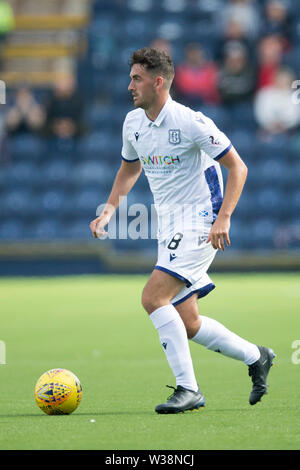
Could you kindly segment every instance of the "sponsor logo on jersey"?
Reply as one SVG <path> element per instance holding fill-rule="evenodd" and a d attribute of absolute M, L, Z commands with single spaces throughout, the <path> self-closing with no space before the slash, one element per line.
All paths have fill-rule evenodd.
<path fill-rule="evenodd" d="M 211 143 L 211 144 L 216 145 L 221 145 L 221 143 L 218 139 L 213 136 L 210 136 L 209 139 Z"/>
<path fill-rule="evenodd" d="M 139 132 L 135 132 L 134 136 L 135 134 L 135 140 L 138 141 L 139 136 Z"/>
<path fill-rule="evenodd" d="M 181 131 L 178 129 L 169 129 L 169 143 L 174 144 L 179 144 L 181 141 Z"/>
<path fill-rule="evenodd" d="M 143 165 L 152 166 L 159 166 L 161 167 L 166 165 L 168 166 L 173 165 L 173 166 L 177 165 L 181 163 L 180 157 L 178 156 L 141 156 L 140 159 Z"/>
<path fill-rule="evenodd" d="M 177 256 L 173 253 L 171 253 L 170 256 L 170 262 L 172 262 Z"/>

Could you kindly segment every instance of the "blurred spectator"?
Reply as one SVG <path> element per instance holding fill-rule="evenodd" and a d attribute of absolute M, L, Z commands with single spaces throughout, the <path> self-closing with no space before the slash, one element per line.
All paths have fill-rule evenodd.
<path fill-rule="evenodd" d="M 266 131 L 270 134 L 279 134 L 297 128 L 300 124 L 300 104 L 295 104 L 292 98 L 293 93 L 292 84 L 295 78 L 293 73 L 290 69 L 282 68 L 277 72 L 274 85 L 263 88 L 257 92 L 254 102 L 254 110 L 257 121 L 261 129 Z"/>
<path fill-rule="evenodd" d="M 257 38 L 260 33 L 261 29 L 261 24 L 260 17 L 259 6 L 255 0 L 230 0 L 224 4 L 222 13 L 223 21 L 223 27 L 225 31 L 229 22 L 233 22 L 239 24 L 243 31 L 246 37 L 251 38 Z"/>
<path fill-rule="evenodd" d="M 252 96 L 255 89 L 256 79 L 255 69 L 249 60 L 248 51 L 241 43 L 237 42 L 235 43 L 231 42 L 227 46 L 225 54 L 224 62 L 220 69 L 218 84 L 218 87 L 221 99 L 224 104 L 228 106 L 239 102 L 248 100 Z"/>
<path fill-rule="evenodd" d="M 29 88 L 23 85 L 21 88 L 17 90 L 14 103 L 7 113 L 5 118 L 6 126 L 6 130 L 9 135 L 14 135 L 24 133 L 38 132 L 44 124 L 45 116 L 44 110 L 36 101 L 33 94 Z"/>
<path fill-rule="evenodd" d="M 204 49 L 199 44 L 191 43 L 186 47 L 185 54 L 185 62 L 178 64 L 175 68 L 175 73 L 174 88 L 176 93 L 180 99 L 186 102 L 186 100 L 192 100 L 195 104 L 199 104 L 203 103 L 212 104 L 219 102 L 219 96 L 217 88 L 217 80 L 218 72 L 216 64 L 214 62 L 207 60 Z"/>
<path fill-rule="evenodd" d="M 216 61 L 222 62 L 224 59 L 225 50 L 230 44 L 232 42 L 236 43 L 238 40 L 241 44 L 248 49 L 248 52 L 250 52 L 253 46 L 253 41 L 246 36 L 244 29 L 240 23 L 233 20 L 229 20 L 226 24 L 225 29 L 219 40 L 219 44 L 217 44 L 216 49 Z"/>
<path fill-rule="evenodd" d="M 9 33 L 14 29 L 15 23 L 14 18 L 14 14 L 11 6 L 8 1 L 2 0 L 0 0 L 0 60 L 1 58 L 3 46 L 4 41 L 8 33 Z M 0 65 L 1 67 L 1 63 L 0 61 Z"/>
<path fill-rule="evenodd" d="M 58 77 L 54 85 L 53 91 L 46 105 L 46 122 L 45 127 L 47 135 L 57 137 L 61 139 L 67 139 L 79 137 L 83 131 L 82 121 L 83 107 L 83 103 L 79 91 L 77 90 L 77 86 L 75 78 L 72 73 L 64 73 Z"/>
<path fill-rule="evenodd" d="M 151 42 L 150 47 L 155 49 L 164 51 L 165 52 L 171 57 L 172 57 L 172 46 L 170 42 L 167 39 L 163 38 L 157 37 Z"/>
<path fill-rule="evenodd" d="M 287 0 L 267 0 L 265 7 L 264 14 L 264 24 L 263 29 L 265 34 L 275 34 L 281 36 L 285 49 L 290 47 L 292 39 L 292 19 L 289 11 L 288 4 Z"/>
<path fill-rule="evenodd" d="M 14 14 L 11 6 L 8 1 L 2 0 L 0 0 L 0 41 L 2 42 L 6 35 L 14 29 L 15 23 L 14 18 Z"/>
<path fill-rule="evenodd" d="M 274 83 L 277 73 L 280 68 L 282 64 L 283 58 L 283 44 L 281 40 L 280 36 L 272 34 L 273 35 L 267 35 L 261 38 L 259 42 L 257 47 L 258 51 L 258 77 L 257 88 L 259 89 L 263 87 L 271 85 Z"/>

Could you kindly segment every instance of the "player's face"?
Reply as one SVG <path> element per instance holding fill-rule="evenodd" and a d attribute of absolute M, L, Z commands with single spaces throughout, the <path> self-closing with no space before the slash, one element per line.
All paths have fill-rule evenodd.
<path fill-rule="evenodd" d="M 144 67 L 139 64 L 133 64 L 130 75 L 131 81 L 127 89 L 133 94 L 134 107 L 140 107 L 146 109 L 153 104 L 156 96 L 156 78 L 149 73 Z"/>

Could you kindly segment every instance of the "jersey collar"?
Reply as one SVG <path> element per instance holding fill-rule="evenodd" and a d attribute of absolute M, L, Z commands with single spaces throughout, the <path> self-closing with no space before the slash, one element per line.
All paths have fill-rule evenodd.
<path fill-rule="evenodd" d="M 147 116 L 145 112 L 145 115 L 146 119 L 148 122 L 148 126 L 155 126 L 159 127 L 165 118 L 168 111 L 173 101 L 170 95 L 169 96 L 160 112 L 155 121 L 151 121 Z"/>

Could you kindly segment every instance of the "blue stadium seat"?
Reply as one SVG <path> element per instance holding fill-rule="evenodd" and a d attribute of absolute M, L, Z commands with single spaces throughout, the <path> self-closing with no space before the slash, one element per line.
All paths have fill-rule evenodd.
<path fill-rule="evenodd" d="M 40 220 L 34 224 L 30 224 L 27 229 L 26 234 L 26 238 L 37 240 L 50 240 L 57 239 L 61 238 L 61 223 L 55 218 L 51 218 L 47 217 Z"/>
<path fill-rule="evenodd" d="M 231 125 L 235 128 L 247 130 L 252 132 L 256 131 L 257 127 L 256 120 L 254 114 L 253 102 L 247 102 L 240 102 L 236 104 L 231 107 L 230 112 Z"/>
<path fill-rule="evenodd" d="M 160 37 L 169 41 L 177 41 L 181 39 L 184 39 L 188 28 L 185 28 L 185 24 L 186 22 L 184 18 L 178 19 L 177 21 L 173 19 L 167 18 L 158 22 L 155 26 L 153 37 Z"/>
<path fill-rule="evenodd" d="M 19 188 L 26 187 L 33 188 L 37 182 L 40 178 L 37 165 L 31 161 L 26 161 L 24 160 L 11 165 L 6 174 L 6 184 L 13 188 Z"/>
<path fill-rule="evenodd" d="M 225 132 L 229 129 L 231 124 L 231 119 L 229 114 L 225 108 L 219 105 L 209 105 L 203 104 L 199 109 L 202 113 L 214 121 L 217 126 L 224 132 Z"/>
<path fill-rule="evenodd" d="M 248 179 L 258 186 L 264 187 L 268 186 L 272 186 L 275 188 L 284 186 L 288 181 L 290 177 L 290 167 L 286 163 L 283 158 L 282 160 L 269 158 L 265 158 L 262 156 L 260 161 L 259 161 L 253 165 L 253 171 L 249 173 Z"/>
<path fill-rule="evenodd" d="M 95 0 L 92 4 L 92 13 L 94 17 L 99 17 L 100 19 L 103 15 L 111 12 L 112 14 L 116 15 L 117 12 L 119 15 L 124 12 L 127 6 L 126 4 L 127 2 L 123 0 Z"/>
<path fill-rule="evenodd" d="M 277 187 L 264 189 L 258 192 L 256 202 L 256 208 L 257 214 L 262 216 L 264 215 L 267 217 L 271 215 L 279 218 L 281 214 L 285 207 L 285 200 L 283 196 L 281 191 Z"/>
<path fill-rule="evenodd" d="M 243 159 L 246 155 L 250 160 L 254 152 L 256 147 L 255 142 L 255 136 L 252 132 L 242 129 L 232 131 L 228 128 L 227 134 L 231 141 L 234 146 L 240 154 Z"/>
<path fill-rule="evenodd" d="M 276 234 L 279 224 L 276 218 L 267 218 L 263 217 L 254 222 L 251 228 L 251 239 L 250 243 L 253 248 L 264 250 L 268 250 L 274 248 L 274 243 Z"/>
<path fill-rule="evenodd" d="M 126 44 L 136 40 L 138 38 L 144 42 L 139 43 L 141 47 L 150 43 L 154 35 L 155 23 L 151 15 L 139 14 L 131 14 L 127 20 L 123 22 L 123 25 L 119 29 L 119 31 L 117 31 L 118 37 L 121 41 L 122 44 Z"/>
<path fill-rule="evenodd" d="M 299 161 L 295 163 L 294 162 L 288 165 L 288 170 L 285 170 L 289 172 L 289 178 L 288 183 L 290 188 L 293 189 L 299 188 L 300 174 L 300 161 Z"/>
<path fill-rule="evenodd" d="M 29 134 L 25 134 L 12 137 L 9 143 L 9 149 L 11 154 L 14 161 L 19 160 L 32 160 L 36 161 L 42 159 L 45 154 L 46 145 L 44 140 L 33 135 Z"/>
<path fill-rule="evenodd" d="M 258 136 L 254 136 L 253 140 L 254 140 L 257 151 L 258 159 L 261 161 L 263 157 L 264 159 L 269 158 L 282 160 L 288 149 L 290 144 L 289 139 L 286 135 L 282 134 L 278 134 L 280 135 L 273 136 L 267 140 L 263 139 Z"/>
<path fill-rule="evenodd" d="M 57 216 L 62 213 L 63 208 L 67 197 L 65 191 L 60 189 L 51 189 L 46 191 L 40 195 L 40 207 L 44 214 L 55 216 Z"/>
<path fill-rule="evenodd" d="M 8 179 L 11 165 L 7 166 L 1 165 L 0 168 L 0 192 L 4 191 L 7 186 L 9 185 L 9 181 Z M 1 208 L 1 204 L 0 206 Z"/>
<path fill-rule="evenodd" d="M 239 218 L 237 213 L 235 212 L 233 217 L 232 219 L 229 236 L 230 236 L 231 245 L 231 249 L 238 250 L 243 248 L 246 243 L 248 238 L 250 234 L 249 219 L 247 224 L 244 219 Z"/>
<path fill-rule="evenodd" d="M 256 209 L 256 193 L 250 190 L 249 190 L 248 186 L 246 186 L 239 200 L 236 208 L 234 214 L 237 217 L 241 220 L 249 220 L 249 218 L 254 217 L 255 217 L 257 212 Z"/>
<path fill-rule="evenodd" d="M 126 73 L 118 74 L 111 85 L 111 89 L 112 95 L 114 99 L 117 103 L 124 103 L 128 106 L 133 103 L 132 102 L 132 96 L 129 90 L 128 91 L 128 87 L 130 83 L 129 72 L 129 67 L 128 69 L 128 73 Z"/>
<path fill-rule="evenodd" d="M 105 204 L 108 196 L 108 194 L 98 188 L 91 188 L 87 187 L 77 192 L 72 199 L 73 208 L 74 214 L 77 214 L 79 216 L 85 214 L 89 217 L 96 216 L 96 212 L 97 208 L 100 204 Z"/>
<path fill-rule="evenodd" d="M 106 131 L 111 131 L 113 126 L 111 118 L 113 111 L 110 106 L 105 106 L 96 104 L 91 106 L 86 110 L 85 117 L 85 121 L 88 128 L 92 131 L 99 131 L 97 130 Z"/>
<path fill-rule="evenodd" d="M 89 220 L 85 218 L 79 218 L 75 219 L 72 219 L 67 225 L 66 224 L 62 230 L 63 236 L 69 240 L 84 240 L 89 241 L 93 240 L 93 239 L 89 226 Z"/>
<path fill-rule="evenodd" d="M 8 241 L 19 240 L 23 239 L 25 235 L 25 226 L 23 221 L 18 218 L 13 218 L 15 219 L 1 220 L 0 229 L 0 240 L 4 241 Z"/>
<path fill-rule="evenodd" d="M 72 164 L 69 160 L 63 159 L 57 159 L 48 161 L 37 171 L 38 175 L 43 187 L 47 187 L 59 185 L 63 185 L 63 187 L 69 186 L 69 175 L 71 170 Z"/>
<path fill-rule="evenodd" d="M 62 158 L 66 159 L 69 158 L 75 160 L 77 153 L 77 139 L 68 138 L 64 139 L 58 138 L 53 137 L 46 140 L 45 143 L 47 146 L 47 152 L 50 159 L 57 158 Z M 44 160 L 46 156 L 45 154 L 43 160 Z"/>
<path fill-rule="evenodd" d="M 73 167 L 72 171 L 70 173 L 70 178 L 73 184 L 77 185 L 79 187 L 83 187 L 92 185 L 96 185 L 103 190 L 111 186 L 112 180 L 114 176 L 112 172 L 109 164 L 99 161 L 88 161 L 86 162 L 80 163 Z"/>
<path fill-rule="evenodd" d="M 298 216 L 299 216 L 300 212 L 300 190 L 298 185 L 298 189 L 291 191 L 289 199 L 289 203 L 290 205 L 293 218 L 293 219 Z"/>
<path fill-rule="evenodd" d="M 28 215 L 32 215 L 35 211 L 36 205 L 36 201 L 34 196 L 32 192 L 28 189 L 20 188 L 9 190 L 2 196 L 1 212 L 3 216 L 15 216 L 24 217 Z"/>
<path fill-rule="evenodd" d="M 92 132 L 86 136 L 81 139 L 78 144 L 78 153 L 80 157 L 87 160 L 92 159 L 97 159 L 105 158 L 105 155 L 110 146 L 112 139 L 110 132 L 99 130 Z"/>
<path fill-rule="evenodd" d="M 114 12 L 102 12 L 102 14 L 98 16 L 94 17 L 89 25 L 88 32 L 88 37 L 91 41 L 96 38 L 102 38 L 106 36 L 110 36 L 114 34 L 115 30 L 118 25 L 118 20 Z"/>

